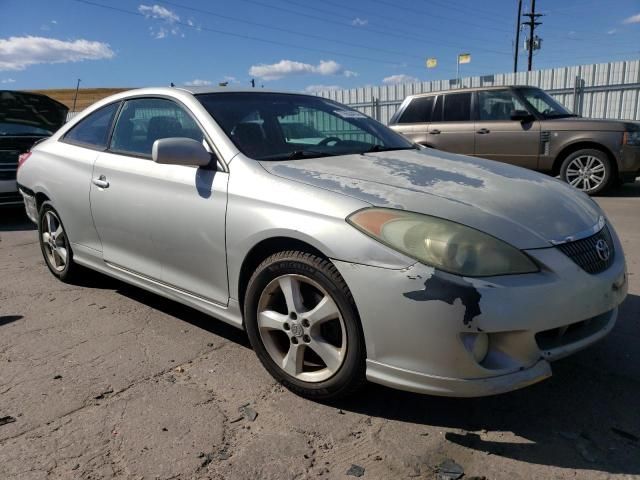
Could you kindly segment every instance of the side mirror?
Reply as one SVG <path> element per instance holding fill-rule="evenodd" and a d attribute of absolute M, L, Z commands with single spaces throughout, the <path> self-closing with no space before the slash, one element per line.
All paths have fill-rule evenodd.
<path fill-rule="evenodd" d="M 207 166 L 212 163 L 212 154 L 206 150 L 202 143 L 190 138 L 176 137 L 172 138 L 165 138 L 157 140 L 153 143 L 152 150 L 152 157 L 153 161 L 159 164 L 181 165 L 188 166 L 196 166 L 200 167 Z"/>
<path fill-rule="evenodd" d="M 515 110 L 511 112 L 510 116 L 511 120 L 524 122 L 528 122 L 534 120 L 534 116 L 527 111 L 525 110 Z"/>

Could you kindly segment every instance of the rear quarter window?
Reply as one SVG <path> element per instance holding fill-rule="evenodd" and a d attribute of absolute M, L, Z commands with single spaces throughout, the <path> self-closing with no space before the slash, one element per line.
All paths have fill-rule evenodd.
<path fill-rule="evenodd" d="M 105 150 L 107 146 L 109 138 L 109 134 L 114 117 L 118 109 L 119 101 L 101 108 L 83 119 L 66 133 L 63 139 L 65 142 L 95 149 Z"/>
<path fill-rule="evenodd" d="M 397 122 L 398 124 L 417 123 L 425 123 L 431 121 L 433 106 L 435 97 L 430 96 L 428 97 L 419 97 L 413 98 L 401 114 Z"/>

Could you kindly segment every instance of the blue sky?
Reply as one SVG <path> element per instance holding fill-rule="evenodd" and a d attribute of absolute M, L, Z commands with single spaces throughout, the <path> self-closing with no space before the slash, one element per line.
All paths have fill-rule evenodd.
<path fill-rule="evenodd" d="M 73 88 L 78 77 L 84 87 L 132 87 L 197 83 L 214 85 L 223 81 L 246 87 L 251 79 L 270 88 L 304 90 L 320 86 L 347 87 L 374 85 L 414 79 L 426 80 L 454 78 L 456 53 L 470 52 L 472 63 L 460 66 L 462 76 L 511 71 L 517 0 L 208 0 L 173 0 L 169 2 L 146 0 L 1 0 L 0 37 L 0 88 L 21 89 L 50 88 Z M 545 15 L 537 32 L 543 39 L 542 49 L 535 54 L 534 68 L 640 58 L 640 0 L 537 0 L 537 10 Z M 426 57 L 437 58 L 438 68 L 426 69 Z M 526 58 L 521 48 L 520 69 L 526 69 Z M 524 0 L 524 11 L 529 10 L 529 0 Z"/>

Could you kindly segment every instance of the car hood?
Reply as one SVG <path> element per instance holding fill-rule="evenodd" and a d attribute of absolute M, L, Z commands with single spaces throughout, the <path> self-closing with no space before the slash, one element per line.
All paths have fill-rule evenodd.
<path fill-rule="evenodd" d="M 0 90 L 0 123 L 5 123 L 29 126 L 35 127 L 54 132 L 60 128 L 66 121 L 68 109 L 65 105 L 45 95 L 31 93 L 5 90 Z"/>
<path fill-rule="evenodd" d="M 543 120 L 542 125 L 542 130 L 571 131 L 609 131 L 622 132 L 626 130 L 636 130 L 640 129 L 640 122 L 636 122 L 608 119 L 594 119 L 578 117 L 570 117 L 566 118 L 552 119 Z"/>
<path fill-rule="evenodd" d="M 262 166 L 273 175 L 351 196 L 375 206 L 402 209 L 444 218 L 484 231 L 521 249 L 549 247 L 552 243 L 588 230 L 598 223 L 602 214 L 598 206 L 586 195 L 553 178 L 525 169 L 502 163 L 427 149 L 417 150 L 382 152 L 290 161 L 262 161 Z"/>

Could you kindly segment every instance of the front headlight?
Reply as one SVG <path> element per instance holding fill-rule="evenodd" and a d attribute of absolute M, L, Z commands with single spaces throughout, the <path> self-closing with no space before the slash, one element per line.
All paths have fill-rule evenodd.
<path fill-rule="evenodd" d="M 450 221 L 435 217 L 400 210 L 380 208 L 367 208 L 354 213 L 346 219 L 349 223 L 371 237 L 425 264 L 447 272 L 470 277 L 528 273 L 540 271 L 531 259 L 519 250 L 504 242 L 472 228 Z"/>
<path fill-rule="evenodd" d="M 640 130 L 635 130 L 637 131 L 625 131 L 624 134 L 623 139 L 623 143 L 628 145 L 635 146 L 640 146 Z"/>

